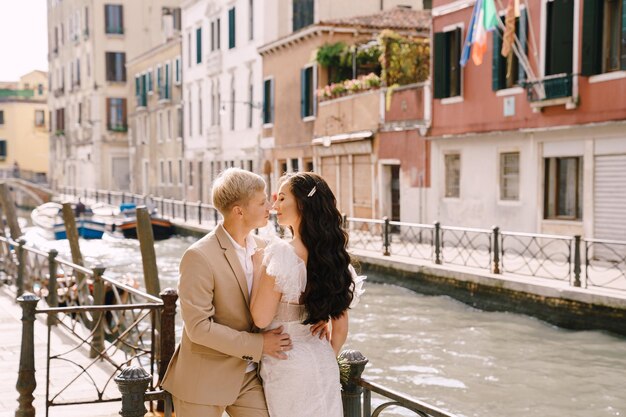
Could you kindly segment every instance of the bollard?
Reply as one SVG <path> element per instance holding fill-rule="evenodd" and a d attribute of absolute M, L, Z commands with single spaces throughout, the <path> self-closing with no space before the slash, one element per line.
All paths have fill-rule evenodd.
<path fill-rule="evenodd" d="M 364 389 L 356 383 L 361 376 L 368 361 L 359 351 L 353 350 L 345 350 L 340 353 L 339 360 L 345 364 L 342 366 L 347 366 L 347 379 L 341 378 L 342 390 L 342 398 L 344 417 L 361 417 L 362 413 L 362 404 L 361 397 Z"/>
<path fill-rule="evenodd" d="M 493 226 L 492 230 L 493 236 L 493 261 L 492 272 L 495 274 L 501 274 L 500 263 L 500 230 L 498 226 Z"/>
<path fill-rule="evenodd" d="M 435 264 L 442 264 L 441 255 L 441 227 L 439 222 L 438 221 L 434 223 L 434 238 L 433 240 L 434 246 Z"/>
<path fill-rule="evenodd" d="M 126 368 L 114 379 L 122 396 L 122 408 L 119 414 L 123 417 L 143 417 L 147 411 L 144 398 L 146 390 L 152 377 L 141 367 L 134 366 L 130 366 Z"/>
<path fill-rule="evenodd" d="M 574 287 L 581 287 L 580 275 L 581 273 L 581 248 L 580 250 L 581 242 L 581 235 L 575 235 L 574 238 Z"/>
<path fill-rule="evenodd" d="M 384 250 L 383 255 L 386 256 L 390 256 L 390 231 L 389 218 L 387 217 L 383 217 L 384 224 L 383 231 L 383 240 Z"/>
<path fill-rule="evenodd" d="M 20 297 L 24 292 L 24 286 L 25 266 L 25 261 L 26 253 L 24 249 L 26 242 L 24 239 L 20 239 L 16 242 L 18 243 L 16 250 L 17 260 L 18 263 L 17 268 L 17 276 L 16 280 L 17 292 L 17 297 Z"/>
<path fill-rule="evenodd" d="M 53 308 L 58 306 L 57 281 L 57 267 L 56 258 L 58 255 L 58 251 L 54 249 L 51 249 L 48 254 L 49 269 L 48 290 L 48 297 L 47 302 L 48 306 Z M 47 324 L 50 326 L 57 324 L 57 318 L 56 313 L 49 313 L 47 319 Z"/>
<path fill-rule="evenodd" d="M 177 291 L 171 288 L 167 288 L 160 292 L 159 295 L 163 301 L 164 305 L 161 317 L 161 321 L 160 350 L 161 354 L 159 360 L 159 376 L 158 380 L 160 385 L 170 361 L 175 351 L 175 326 L 176 304 L 178 297 Z"/>
<path fill-rule="evenodd" d="M 19 394 L 18 401 L 19 405 L 15 413 L 15 417 L 35 417 L 35 409 L 33 405 L 34 393 L 36 386 L 35 371 L 34 348 L 34 325 L 37 302 L 41 299 L 32 293 L 25 293 L 17 299 L 22 308 L 22 332 L 21 347 L 18 377 L 16 388 Z"/>
<path fill-rule="evenodd" d="M 107 317 L 100 311 L 93 312 L 93 324 L 94 326 L 92 330 L 93 337 L 92 338 L 89 357 L 92 358 L 97 358 L 104 350 L 104 317 Z M 104 305 L 105 298 L 104 287 L 104 283 L 102 277 L 106 268 L 100 266 L 93 268 L 93 292 L 94 305 Z"/>

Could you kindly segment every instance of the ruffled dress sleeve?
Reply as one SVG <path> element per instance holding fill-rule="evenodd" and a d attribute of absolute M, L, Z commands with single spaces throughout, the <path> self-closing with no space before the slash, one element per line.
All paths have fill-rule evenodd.
<path fill-rule="evenodd" d="M 367 276 L 363 275 L 358 275 L 355 269 L 352 265 L 349 265 L 349 270 L 352 276 L 352 279 L 354 283 L 353 294 L 353 299 L 349 307 L 349 308 L 353 308 L 357 306 L 359 302 L 361 297 L 365 291 L 364 286 L 364 282 Z"/>
<path fill-rule="evenodd" d="M 306 289 L 306 266 L 303 261 L 299 258 L 290 244 L 277 238 L 271 240 L 264 250 L 263 264 L 266 269 L 266 273 L 275 279 L 275 290 L 283 294 L 282 301 L 293 302 L 298 302 L 301 294 Z"/>

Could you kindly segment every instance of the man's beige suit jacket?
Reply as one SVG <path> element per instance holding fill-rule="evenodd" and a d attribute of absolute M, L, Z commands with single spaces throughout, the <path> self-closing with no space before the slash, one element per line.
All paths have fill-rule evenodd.
<path fill-rule="evenodd" d="M 249 359 L 258 363 L 262 354 L 263 336 L 256 332 L 249 308 L 249 295 L 245 274 L 232 243 L 221 224 L 216 229 L 187 249 L 181 260 L 178 290 L 182 317 L 184 322 L 182 339 L 173 356 L 162 382 L 162 387 L 183 401 L 206 405 L 231 405 L 238 396 Z M 257 237 L 257 245 L 262 248 L 266 244 Z"/>

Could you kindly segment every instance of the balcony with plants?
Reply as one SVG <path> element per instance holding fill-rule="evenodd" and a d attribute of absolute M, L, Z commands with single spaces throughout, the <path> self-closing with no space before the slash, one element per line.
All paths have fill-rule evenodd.
<path fill-rule="evenodd" d="M 412 112 L 423 118 L 425 113 L 424 108 L 428 95 L 424 93 L 429 75 L 429 65 L 430 47 L 428 39 L 407 37 L 386 29 L 375 39 L 359 45 L 348 45 L 342 42 L 324 45 L 317 50 L 317 61 L 321 68 L 320 80 L 329 80 L 327 84 L 317 89 L 316 93 L 319 104 L 317 117 L 315 123 L 315 136 L 329 136 L 342 133 L 377 130 L 381 123 L 385 123 L 389 110 L 399 106 L 392 106 L 395 93 L 403 101 L 409 96 Z"/>

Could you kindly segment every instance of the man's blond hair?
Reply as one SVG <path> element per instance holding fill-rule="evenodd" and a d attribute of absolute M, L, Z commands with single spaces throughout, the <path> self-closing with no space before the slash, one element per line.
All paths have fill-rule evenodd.
<path fill-rule="evenodd" d="M 257 191 L 263 191 L 266 185 L 262 177 L 254 173 L 238 168 L 228 168 L 219 174 L 212 186 L 212 198 L 213 204 L 216 208 L 223 215 L 227 214 L 235 205 L 243 205 L 247 204 Z"/>

